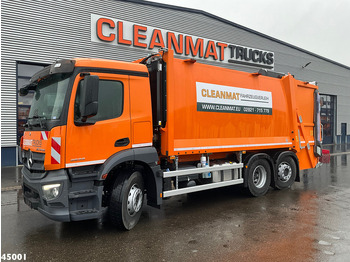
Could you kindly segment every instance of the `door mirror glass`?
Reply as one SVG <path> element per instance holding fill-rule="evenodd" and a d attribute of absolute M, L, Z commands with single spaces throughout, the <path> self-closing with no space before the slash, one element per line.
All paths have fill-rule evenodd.
<path fill-rule="evenodd" d="M 98 111 L 98 104 L 99 82 L 99 77 L 95 75 L 87 75 L 89 76 L 85 76 L 84 80 L 82 81 L 82 85 L 80 89 L 80 104 L 79 108 L 80 112 L 80 121 L 84 123 L 87 119 L 96 115 Z"/>
<path fill-rule="evenodd" d="M 92 115 L 91 112 L 86 111 L 92 109 L 87 109 L 83 115 L 81 109 L 86 103 L 80 98 L 85 95 L 81 90 L 85 88 L 85 83 L 86 78 L 85 78 L 79 82 L 76 94 L 74 108 L 74 120 L 76 125 L 90 125 L 95 123 L 98 121 L 102 121 L 117 118 L 121 116 L 123 112 L 124 100 L 124 87 L 123 82 L 116 80 L 99 79 L 98 92 L 98 108 L 94 107 L 93 110 L 97 110 L 97 112 L 92 112 L 96 115 Z M 89 107 L 89 104 L 86 105 Z M 93 90 L 94 92 L 97 90 Z"/>

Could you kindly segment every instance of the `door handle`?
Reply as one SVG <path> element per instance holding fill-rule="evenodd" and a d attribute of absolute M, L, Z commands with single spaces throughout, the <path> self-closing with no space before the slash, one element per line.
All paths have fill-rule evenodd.
<path fill-rule="evenodd" d="M 123 139 L 118 139 L 115 143 L 115 147 L 123 147 L 129 145 L 130 141 L 129 138 L 121 138 Z"/>

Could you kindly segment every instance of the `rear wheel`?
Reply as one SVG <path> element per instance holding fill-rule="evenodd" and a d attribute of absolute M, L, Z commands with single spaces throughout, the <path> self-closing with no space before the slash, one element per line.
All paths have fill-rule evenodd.
<path fill-rule="evenodd" d="M 294 182 L 296 178 L 296 165 L 292 157 L 288 156 L 287 156 L 282 158 L 282 159 L 278 161 L 276 169 L 276 176 L 275 183 L 274 187 L 278 189 L 282 189 L 290 187 Z"/>
<path fill-rule="evenodd" d="M 248 167 L 247 172 L 247 176 L 246 176 L 248 187 L 248 191 L 252 196 L 256 196 L 256 197 L 264 195 L 267 193 L 271 180 L 271 169 L 269 163 L 264 159 L 257 159 Z"/>
<path fill-rule="evenodd" d="M 111 223 L 119 228 L 126 230 L 131 230 L 137 223 L 141 215 L 144 197 L 144 184 L 143 180 L 142 175 L 139 171 L 135 171 L 129 172 L 126 171 L 118 176 L 114 184 L 114 187 L 111 195 L 109 208 L 108 212 Z"/>

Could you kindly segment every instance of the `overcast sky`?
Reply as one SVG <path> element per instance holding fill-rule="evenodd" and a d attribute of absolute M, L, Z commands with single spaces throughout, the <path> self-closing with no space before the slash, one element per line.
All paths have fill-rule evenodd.
<path fill-rule="evenodd" d="M 265 34 L 307 50 L 340 63 L 350 66 L 350 0 L 253 0 L 164 0 L 151 0 L 156 2 L 198 9 L 202 10 Z"/>

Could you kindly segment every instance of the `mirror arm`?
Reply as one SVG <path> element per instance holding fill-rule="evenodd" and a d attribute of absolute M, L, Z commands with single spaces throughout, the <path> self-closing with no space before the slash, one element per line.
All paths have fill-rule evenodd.
<path fill-rule="evenodd" d="M 97 122 L 93 121 L 85 121 L 85 122 L 81 119 L 79 120 L 75 120 L 74 123 L 76 126 L 84 126 L 93 125 Z"/>

